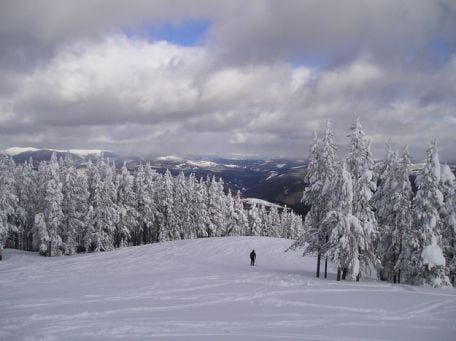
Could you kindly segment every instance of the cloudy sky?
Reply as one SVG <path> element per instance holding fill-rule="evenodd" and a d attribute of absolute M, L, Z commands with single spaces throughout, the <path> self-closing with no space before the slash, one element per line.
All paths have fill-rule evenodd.
<path fill-rule="evenodd" d="M 241 155 L 271 157 L 284 156 L 307 157 L 313 131 L 320 131 L 328 118 L 332 120 L 336 141 L 344 152 L 350 125 L 359 117 L 372 142 L 374 155 L 381 158 L 384 153 L 384 143 L 390 139 L 397 148 L 409 143 L 414 158 L 422 158 L 431 138 L 437 137 L 442 160 L 456 160 L 456 0 L 369 0 L 327 1 L 318 0 L 258 1 L 90 0 L 1 0 L 0 8 L 0 147 L 98 148 L 134 153 Z"/>

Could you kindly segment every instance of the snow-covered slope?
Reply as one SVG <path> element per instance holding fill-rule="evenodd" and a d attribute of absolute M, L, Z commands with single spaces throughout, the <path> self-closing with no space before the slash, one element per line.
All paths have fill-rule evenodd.
<path fill-rule="evenodd" d="M 41 149 L 41 150 L 52 151 L 50 152 L 56 151 L 54 152 L 64 153 L 69 152 L 72 154 L 84 157 L 91 155 L 99 155 L 104 152 L 106 152 L 104 150 L 96 149 L 73 149 L 65 150 L 53 149 L 49 149 L 45 148 L 47 149 Z M 35 148 L 31 147 L 11 147 L 4 150 L 4 153 L 11 156 L 15 156 L 23 153 L 40 151 L 40 149 Z"/>
<path fill-rule="evenodd" d="M 39 149 L 31 147 L 12 147 L 5 149 L 3 152 L 8 155 L 13 156 L 23 153 L 28 152 L 35 152 L 39 150 Z"/>
<path fill-rule="evenodd" d="M 255 237 L 234 237 L 180 241 L 127 248 L 105 253 L 49 258 L 40 257 L 33 253 L 5 250 L 5 261 L 0 262 L 0 340 L 45 339 L 49 340 L 100 339 L 108 340 L 122 338 L 133 340 L 144 339 L 185 340 L 275 340 L 284 339 L 327 340 L 455 340 L 456 290 L 422 288 L 369 281 L 359 282 L 336 282 L 332 270 L 328 280 L 314 278 L 315 259 L 310 257 L 302 258 L 299 252 L 283 252 L 290 244 L 289 240 Z M 248 254 L 254 248 L 257 254 L 257 266 L 250 267 Z"/>

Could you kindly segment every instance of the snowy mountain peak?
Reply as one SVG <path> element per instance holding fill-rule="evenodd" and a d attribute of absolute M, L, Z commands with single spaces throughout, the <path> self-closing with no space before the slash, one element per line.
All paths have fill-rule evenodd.
<path fill-rule="evenodd" d="M 12 147 L 5 149 L 3 152 L 8 155 L 13 156 L 26 152 L 34 152 L 39 150 L 39 149 L 31 147 Z"/>
<path fill-rule="evenodd" d="M 13 156 L 28 152 L 37 152 L 41 150 L 56 152 L 63 153 L 69 152 L 72 154 L 84 157 L 91 155 L 100 155 L 107 151 L 99 149 L 70 149 L 66 150 L 45 148 L 40 149 L 32 147 L 11 147 L 4 150 L 3 152 L 8 155 Z"/>

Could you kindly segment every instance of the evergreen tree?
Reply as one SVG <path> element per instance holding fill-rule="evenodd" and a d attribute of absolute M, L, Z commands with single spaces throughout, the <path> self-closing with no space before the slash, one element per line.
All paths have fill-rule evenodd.
<path fill-rule="evenodd" d="M 197 238 L 204 238 L 209 236 L 208 231 L 208 227 L 210 223 L 208 208 L 208 203 L 209 201 L 208 196 L 208 192 L 206 183 L 201 179 L 195 184 L 195 191 L 196 191 L 193 205 L 194 209 L 193 220 L 193 224 L 195 232 Z"/>
<path fill-rule="evenodd" d="M 14 176 L 13 172 L 14 166 L 14 162 L 9 157 L 0 156 L 0 260 L 2 260 L 3 248 L 8 235 L 12 231 L 16 232 L 16 227 L 12 223 L 17 201 L 17 197 L 14 191 Z"/>
<path fill-rule="evenodd" d="M 114 231 L 119 219 L 119 212 L 118 207 L 116 204 L 117 194 L 113 179 L 113 170 L 111 165 L 103 160 L 99 160 L 97 164 L 97 169 L 92 180 L 95 190 L 91 204 L 92 208 L 91 212 L 92 216 L 91 223 L 91 248 L 95 251 L 103 251 L 112 250 L 114 247 Z"/>
<path fill-rule="evenodd" d="M 62 188 L 62 184 L 60 180 L 60 169 L 55 152 L 54 152 L 49 163 L 50 164 L 44 164 L 42 173 L 44 182 L 43 183 L 43 208 L 44 220 L 47 231 L 48 240 L 48 244 L 47 248 L 43 245 L 40 246 L 40 250 L 45 250 L 49 256 L 62 254 L 65 251 L 62 243 L 62 233 L 61 231 L 63 219 L 62 204 L 63 199 Z"/>
<path fill-rule="evenodd" d="M 456 189 L 456 180 L 454 175 L 448 165 L 443 165 L 441 168 L 441 176 L 440 180 L 441 184 L 441 190 L 443 195 L 444 203 L 439 212 L 442 222 L 443 229 L 442 234 L 443 251 L 445 257 L 450 279 L 453 287 L 455 283 L 456 269 Z"/>
<path fill-rule="evenodd" d="M 233 208 L 233 229 L 234 227 L 233 234 L 236 235 L 248 235 L 248 231 L 249 227 L 248 223 L 248 219 L 244 205 L 241 198 L 239 189 L 234 197 Z"/>
<path fill-rule="evenodd" d="M 15 219 L 19 235 L 18 236 L 19 241 L 18 248 L 30 251 L 33 249 L 32 244 L 32 233 L 36 211 L 36 203 L 38 195 L 37 193 L 36 176 L 35 172 L 32 167 L 34 161 L 30 159 L 22 164 L 17 166 L 14 172 L 15 183 L 17 198 L 17 203 L 15 215 Z"/>
<path fill-rule="evenodd" d="M 357 217 L 353 215 L 353 200 L 354 198 L 352 176 L 347 170 L 344 162 L 336 179 L 333 193 L 335 201 L 338 203 L 333 210 L 329 212 L 323 223 L 324 226 L 330 226 L 331 230 L 325 255 L 337 266 L 337 280 L 340 280 L 341 272 L 344 271 L 344 278 L 347 271 L 351 273 L 353 279 L 357 279 L 360 269 L 360 252 L 363 248 L 364 244 L 363 239 L 363 232 L 361 223 Z"/>
<path fill-rule="evenodd" d="M 320 267 L 321 255 L 326 252 L 328 238 L 331 232 L 331 227 L 325 224 L 325 230 L 322 223 L 333 207 L 331 198 L 333 190 L 333 182 L 335 175 L 336 160 L 335 153 L 336 149 L 331 128 L 330 122 L 328 120 L 324 137 L 322 141 L 319 141 L 316 133 L 311 152 L 310 161 L 308 166 L 305 181 L 310 184 L 305 190 L 302 198 L 302 202 L 311 207 L 305 218 L 304 225 L 304 232 L 290 248 L 304 248 L 304 254 L 317 254 L 317 264 L 316 277 L 320 276 Z"/>
<path fill-rule="evenodd" d="M 434 139 L 427 151 L 427 158 L 425 167 L 423 173 L 417 177 L 417 184 L 418 190 L 414 202 L 414 228 L 409 239 L 410 257 L 407 272 L 407 278 L 409 282 L 417 284 L 427 284 L 433 286 L 445 286 L 450 285 L 446 272 L 445 260 L 442 254 L 442 248 L 441 223 L 439 212 L 444 204 L 443 199 L 443 195 L 440 190 L 440 165 L 436 142 Z"/>
<path fill-rule="evenodd" d="M 361 234 L 355 238 L 360 241 L 358 253 L 359 257 L 359 275 L 369 273 L 371 265 L 375 266 L 379 266 L 379 261 L 375 253 L 375 249 L 378 238 L 378 228 L 371 202 L 373 194 L 376 189 L 376 183 L 373 178 L 373 162 L 370 150 L 370 143 L 363 130 L 358 119 L 351 129 L 350 140 L 351 144 L 350 151 L 346 159 L 347 169 L 350 173 L 352 177 L 353 191 L 353 215 L 356 216 L 361 228 L 358 232 Z"/>
<path fill-rule="evenodd" d="M 142 231 L 138 223 L 137 199 L 133 186 L 134 179 L 128 170 L 125 161 L 117 178 L 117 206 L 119 210 L 119 216 L 115 232 L 114 243 L 116 247 L 125 247 L 133 234 L 133 241 L 134 245 L 139 245 L 141 242 L 141 235 Z"/>
<path fill-rule="evenodd" d="M 248 235 L 255 236 L 261 235 L 261 219 L 257 205 L 254 203 L 252 207 L 250 209 L 248 214 L 249 224 L 249 230 L 250 230 Z"/>
<path fill-rule="evenodd" d="M 89 194 L 87 180 L 85 174 L 79 175 L 69 154 L 67 154 L 65 162 L 62 165 L 63 169 L 61 172 L 63 179 L 63 183 L 62 192 L 63 196 L 62 201 L 62 212 L 63 214 L 62 229 L 61 235 L 65 254 L 71 254 L 75 252 L 78 247 L 82 247 L 81 238 L 85 230 L 85 219 L 87 214 Z"/>

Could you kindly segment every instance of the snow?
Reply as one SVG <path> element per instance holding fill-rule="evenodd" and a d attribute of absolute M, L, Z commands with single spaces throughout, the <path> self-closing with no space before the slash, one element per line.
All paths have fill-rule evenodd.
<path fill-rule="evenodd" d="M 224 164 L 225 167 L 230 168 L 240 168 L 240 166 L 239 165 L 231 164 Z"/>
<path fill-rule="evenodd" d="M 67 150 L 53 149 L 44 148 L 43 150 L 46 150 L 58 152 L 65 153 L 68 151 L 73 154 L 80 156 L 96 155 L 100 155 L 104 152 L 106 152 L 104 150 L 96 149 L 71 149 Z M 13 156 L 26 152 L 35 152 L 41 150 L 36 148 L 30 147 L 12 147 L 5 150 L 3 151 L 8 155 Z"/>
<path fill-rule="evenodd" d="M 34 152 L 39 150 L 39 149 L 31 147 L 11 147 L 4 150 L 4 153 L 8 155 L 13 156 L 26 152 Z"/>
<path fill-rule="evenodd" d="M 101 155 L 102 153 L 106 152 L 105 150 L 95 149 L 71 149 L 68 151 L 72 154 L 78 155 L 80 156 L 97 155 Z M 58 150 L 61 152 L 66 152 L 66 150 Z M 56 151 L 58 151 L 57 149 Z"/>
<path fill-rule="evenodd" d="M 250 205 L 254 205 L 255 204 L 258 206 L 262 206 L 273 207 L 271 206 L 281 207 L 280 205 L 274 204 L 265 200 L 260 199 L 256 198 L 246 198 L 242 199 L 242 201 Z"/>
<path fill-rule="evenodd" d="M 274 171 L 271 171 L 270 174 L 266 179 L 266 181 L 267 181 L 274 177 L 278 175 L 278 173 Z"/>
<path fill-rule="evenodd" d="M 210 161 L 203 161 L 205 160 L 199 161 L 187 160 L 187 163 L 190 165 L 198 167 L 206 168 L 210 168 L 218 166 L 218 164 Z"/>
<path fill-rule="evenodd" d="M 278 168 L 282 168 L 286 166 L 287 165 L 283 163 L 281 164 L 277 164 L 276 167 Z"/>
<path fill-rule="evenodd" d="M 167 340 L 277 340 L 281 339 L 326 340 L 455 340 L 456 291 L 399 285 L 373 281 L 335 281 L 334 270 L 331 266 L 328 280 L 314 278 L 315 257 L 301 257 L 301 252 L 282 252 L 290 246 L 291 240 L 258 237 L 231 237 L 178 241 L 119 249 L 112 252 L 87 254 L 68 257 L 45 258 L 32 253 L 5 249 L 5 261 L 0 262 L 0 339 L 5 340 L 108 340 L 122 338 L 130 340 L 148 339 Z M 249 254 L 253 248 L 257 254 L 257 266 L 250 267 Z"/>
<path fill-rule="evenodd" d="M 440 178 L 443 183 L 447 182 L 451 183 L 451 182 L 455 181 L 455 176 L 448 165 L 444 164 L 446 165 L 442 165 L 441 170 Z"/>
<path fill-rule="evenodd" d="M 183 159 L 179 157 L 170 155 L 165 156 L 157 157 L 156 160 L 161 161 L 182 161 Z"/>
<path fill-rule="evenodd" d="M 433 237 L 432 242 L 432 244 L 427 246 L 423 249 L 422 254 L 423 264 L 427 264 L 429 269 L 431 269 L 435 266 L 445 266 L 445 259 L 442 252 L 441 248 L 437 245 L 436 239 L 437 238 Z"/>

